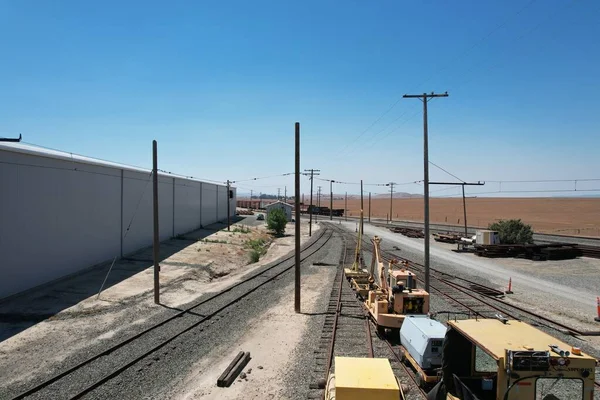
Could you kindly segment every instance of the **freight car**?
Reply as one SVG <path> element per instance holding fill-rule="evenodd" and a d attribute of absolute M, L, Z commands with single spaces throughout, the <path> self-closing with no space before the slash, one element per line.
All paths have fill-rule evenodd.
<path fill-rule="evenodd" d="M 312 206 L 301 205 L 300 210 L 302 214 L 308 214 L 312 211 L 312 215 L 321 215 L 328 216 L 330 215 L 330 211 L 329 207 L 321 207 L 312 205 Z M 344 214 L 344 209 L 332 209 L 331 215 L 338 217 L 342 217 Z"/>

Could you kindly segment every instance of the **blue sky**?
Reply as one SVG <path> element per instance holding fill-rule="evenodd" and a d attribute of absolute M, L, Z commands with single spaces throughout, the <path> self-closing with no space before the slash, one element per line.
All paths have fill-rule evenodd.
<path fill-rule="evenodd" d="M 325 178 L 349 182 L 407 182 L 422 179 L 422 104 L 416 99 L 403 99 L 375 124 L 370 126 L 405 93 L 449 92 L 450 97 L 429 102 L 430 160 L 466 180 L 568 179 L 600 178 L 600 95 L 600 79 L 597 72 L 600 61 L 600 6 L 595 0 L 401 1 L 194 1 L 158 2 L 0 1 L 0 137 L 22 134 L 27 142 L 133 165 L 151 166 L 151 139 L 159 140 L 160 168 L 188 175 L 219 180 L 269 176 L 293 171 L 294 121 L 302 124 L 302 168 L 319 168 Z M 278 187 L 293 187 L 293 177 L 279 177 L 240 184 L 244 191 L 276 192 Z M 513 184 L 514 190 L 567 188 L 573 183 Z M 432 166 L 432 180 L 453 179 Z M 335 192 L 357 192 L 357 186 L 337 185 Z M 405 185 L 398 190 L 420 193 L 419 185 Z M 600 182 L 580 183 L 579 188 L 600 188 Z M 498 190 L 491 183 L 478 191 Z"/>

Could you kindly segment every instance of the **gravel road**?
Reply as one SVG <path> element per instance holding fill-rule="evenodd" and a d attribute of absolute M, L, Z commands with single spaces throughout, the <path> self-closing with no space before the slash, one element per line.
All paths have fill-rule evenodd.
<path fill-rule="evenodd" d="M 534 233 L 533 237 L 535 242 L 538 243 L 560 242 L 594 246 L 600 246 L 600 238 L 585 237 L 567 236 L 538 233 Z M 450 231 L 455 232 L 464 232 L 464 228 L 462 226 L 441 224 L 430 224 L 431 232 L 446 232 Z M 392 225 L 394 226 L 410 228 L 423 229 L 424 225 L 423 222 L 401 221 L 393 221 Z M 476 231 L 483 228 L 478 227 L 468 227 L 467 231 L 470 235 L 474 235 Z M 372 221 L 379 224 L 386 224 L 385 220 L 372 218 Z M 358 217 L 348 217 L 349 222 L 357 223 Z M 345 221 L 345 217 L 339 218 L 340 219 Z"/>

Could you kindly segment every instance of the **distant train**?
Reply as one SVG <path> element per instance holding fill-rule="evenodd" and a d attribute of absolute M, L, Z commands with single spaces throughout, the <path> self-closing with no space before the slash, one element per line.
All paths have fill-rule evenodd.
<path fill-rule="evenodd" d="M 327 207 L 322 207 L 311 205 L 312 206 L 306 205 L 300 205 L 300 212 L 303 214 L 308 214 L 312 211 L 312 215 L 319 215 L 330 216 L 330 209 Z M 344 215 L 344 209 L 332 209 L 331 212 L 332 216 L 340 217 Z"/>

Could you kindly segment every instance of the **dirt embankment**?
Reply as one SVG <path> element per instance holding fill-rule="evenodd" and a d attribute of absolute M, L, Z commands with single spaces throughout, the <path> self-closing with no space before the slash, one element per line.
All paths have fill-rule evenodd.
<path fill-rule="evenodd" d="M 558 234 L 589 236 L 600 236 L 600 198 L 466 198 L 467 220 L 470 226 L 486 227 L 491 223 L 497 220 L 518 218 L 531 225 L 536 232 Z M 460 225 L 464 223 L 462 198 L 431 198 L 430 203 L 430 218 L 432 223 L 444 223 Z M 392 214 L 394 219 L 416 221 L 423 221 L 423 199 L 419 198 L 393 199 Z M 387 218 L 390 212 L 390 200 L 378 198 L 371 201 L 371 216 L 377 218 Z M 348 199 L 349 216 L 358 216 L 360 212 L 360 199 Z M 344 201 L 334 201 L 334 208 L 344 208 Z M 365 197 L 365 218 L 369 212 L 368 201 Z"/>

